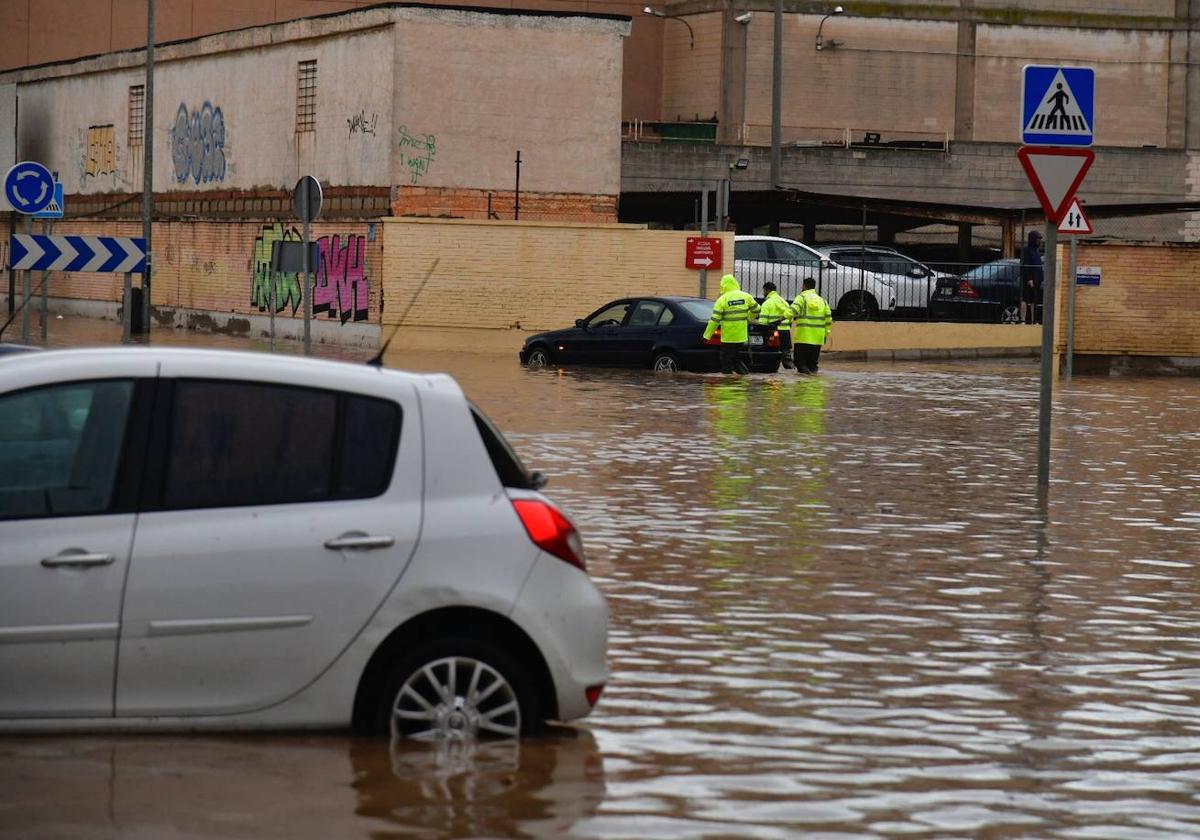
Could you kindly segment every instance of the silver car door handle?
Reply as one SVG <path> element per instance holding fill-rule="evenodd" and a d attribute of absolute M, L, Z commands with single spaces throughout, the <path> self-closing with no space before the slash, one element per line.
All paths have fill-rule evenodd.
<path fill-rule="evenodd" d="M 115 560 L 115 555 L 108 553 L 92 553 L 82 552 L 68 553 L 68 551 L 55 556 L 43 558 L 41 562 L 42 567 L 53 568 L 61 567 L 70 568 L 84 568 L 96 566 L 104 566 L 112 564 Z"/>
<path fill-rule="evenodd" d="M 350 549 L 366 550 L 391 547 L 395 541 L 392 536 L 374 536 L 358 533 L 348 533 L 324 542 L 324 547 L 331 550 Z"/>

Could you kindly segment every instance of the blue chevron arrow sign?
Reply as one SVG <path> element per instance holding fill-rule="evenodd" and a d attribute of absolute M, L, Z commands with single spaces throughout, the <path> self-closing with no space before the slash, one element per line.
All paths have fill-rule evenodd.
<path fill-rule="evenodd" d="M 128 273 L 144 273 L 146 261 L 145 238 L 59 235 L 13 234 L 10 244 L 9 268 L 16 270 L 49 270 L 79 272 Z"/>

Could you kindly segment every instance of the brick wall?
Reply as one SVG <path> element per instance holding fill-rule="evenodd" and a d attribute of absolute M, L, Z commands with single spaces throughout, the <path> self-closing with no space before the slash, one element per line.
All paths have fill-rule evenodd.
<path fill-rule="evenodd" d="M 401 186 L 396 188 L 396 197 L 391 204 L 391 214 L 398 216 L 422 216 L 487 220 L 490 209 L 492 219 L 514 220 L 516 195 L 512 190 L 451 189 L 447 188 Z M 520 218 L 529 221 L 564 221 L 594 223 L 614 223 L 617 219 L 617 195 L 588 195 L 565 193 L 539 193 L 522 191 L 520 195 Z"/>
<path fill-rule="evenodd" d="M 153 227 L 154 272 L 152 279 L 152 306 L 165 309 L 193 310 L 221 317 L 223 323 L 231 316 L 268 316 L 271 242 L 283 239 L 299 241 L 301 234 L 297 223 L 270 221 L 158 221 Z M 357 221 L 313 223 L 310 236 L 319 243 L 321 255 L 313 298 L 314 318 L 340 326 L 380 323 L 382 243 L 377 224 Z M 52 297 L 108 303 L 119 302 L 124 278 L 118 274 L 53 272 L 48 287 Z M 55 222 L 50 232 L 63 235 L 104 235 L 141 237 L 140 222 L 88 220 Z M 276 278 L 276 318 L 303 319 L 302 282 L 293 274 Z M 177 318 L 165 311 L 159 315 L 183 326 L 191 323 L 188 318 Z"/>
<path fill-rule="evenodd" d="M 566 327 L 611 299 L 634 294 L 697 295 L 700 273 L 684 268 L 686 232 L 649 230 L 639 225 L 584 225 L 530 222 L 489 222 L 390 218 L 383 220 L 383 295 L 387 302 L 382 321 L 385 326 L 403 323 L 423 327 L 460 328 L 464 326 L 489 331 L 519 331 L 511 340 L 516 348 L 526 333 Z M 722 234 L 726 265 L 731 265 L 733 234 Z M 720 271 L 708 275 L 709 296 L 715 297 Z"/>
<path fill-rule="evenodd" d="M 1077 261 L 1079 266 L 1100 266 L 1102 274 L 1100 286 L 1077 286 L 1074 338 L 1076 354 L 1190 357 L 1200 356 L 1200 246 L 1188 244 L 1163 245 L 1145 244 L 1084 244 L 1079 247 Z M 1062 353 L 1066 350 L 1069 287 L 1065 284 L 1068 250 L 1060 247 L 1060 284 L 1057 298 L 1056 351 Z"/>

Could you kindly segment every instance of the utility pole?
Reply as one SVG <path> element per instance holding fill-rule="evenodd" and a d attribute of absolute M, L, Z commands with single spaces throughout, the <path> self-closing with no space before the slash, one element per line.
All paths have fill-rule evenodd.
<path fill-rule="evenodd" d="M 144 165 L 142 218 L 146 252 L 146 265 L 142 276 L 143 298 L 142 304 L 143 310 L 142 325 L 145 336 L 150 337 L 150 314 L 151 280 L 153 265 L 152 232 L 153 194 L 154 86 L 155 0 L 148 0 L 147 20 L 146 73 L 144 96 L 144 120 L 143 143 Z"/>
<path fill-rule="evenodd" d="M 782 63 L 783 9 L 783 0 L 774 0 L 774 29 L 772 75 L 772 108 L 770 176 L 769 189 L 773 191 L 781 180 L 781 111 Z M 770 231 L 772 235 L 779 235 L 779 222 L 777 217 L 771 220 Z"/>

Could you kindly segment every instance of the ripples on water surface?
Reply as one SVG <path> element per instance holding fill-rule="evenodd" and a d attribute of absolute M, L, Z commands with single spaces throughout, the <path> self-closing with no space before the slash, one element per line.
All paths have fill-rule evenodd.
<path fill-rule="evenodd" d="M 521 371 L 513 361 L 464 358 L 451 367 L 468 392 L 506 431 L 529 465 L 552 476 L 547 492 L 570 511 L 585 536 L 590 567 L 612 608 L 611 684 L 578 735 L 513 745 L 507 754 L 440 756 L 343 739 L 203 741 L 205 748 L 252 755 L 248 763 L 229 758 L 229 772 L 281 760 L 299 776 L 297 786 L 280 785 L 280 827 L 290 824 L 286 802 L 299 793 L 344 835 L 660 837 L 1179 837 L 1200 835 L 1200 615 L 1195 564 L 1200 544 L 1200 381 L 1078 379 L 1057 396 L 1049 521 L 1042 523 L 1034 492 L 1038 377 L 1030 363 L 911 367 L 834 365 L 820 378 L 675 376 L 615 371 Z M 136 754 L 162 741 L 102 741 L 96 749 Z M 10 748 L 35 777 L 40 766 L 20 744 Z M 113 764 L 136 777 L 137 760 Z M 432 370 L 441 364 L 421 357 L 410 364 Z M 192 741 L 175 739 L 177 752 L 192 753 Z"/>

